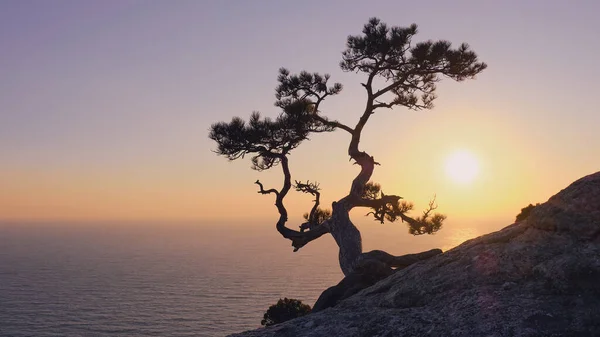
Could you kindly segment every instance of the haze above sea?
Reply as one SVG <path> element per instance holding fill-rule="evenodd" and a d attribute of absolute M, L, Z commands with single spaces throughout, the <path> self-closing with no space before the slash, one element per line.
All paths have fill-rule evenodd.
<path fill-rule="evenodd" d="M 296 298 L 312 306 L 322 291 L 340 281 L 343 276 L 337 263 L 337 246 L 330 236 L 324 236 L 293 254 L 289 241 L 281 238 L 272 224 L 219 224 L 215 223 L 159 224 L 26 224 L 1 223 L 0 231 L 0 336 L 221 336 L 259 327 L 264 312 L 281 297 Z M 433 236 L 414 237 L 407 234 L 404 224 L 382 224 L 368 222 L 360 225 L 365 250 L 382 249 L 397 255 L 437 248 L 448 249 L 468 239 L 488 232 L 473 226 L 446 228 Z"/>

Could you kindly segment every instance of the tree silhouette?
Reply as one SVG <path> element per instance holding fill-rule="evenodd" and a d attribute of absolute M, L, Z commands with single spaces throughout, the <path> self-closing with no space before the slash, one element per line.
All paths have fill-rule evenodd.
<path fill-rule="evenodd" d="M 349 36 L 340 66 L 343 71 L 366 74 L 366 80 L 362 84 L 366 92 L 365 109 L 354 127 L 327 118 L 320 108 L 326 98 L 339 94 L 343 90 L 340 83 L 329 84 L 330 75 L 303 71 L 292 75 L 285 67 L 279 70 L 275 105 L 282 110 L 276 119 L 262 118 L 258 112 L 253 112 L 248 122 L 236 117 L 229 123 L 221 122 L 212 125 L 209 137 L 217 143 L 216 153 L 234 161 L 250 154 L 253 169 L 261 171 L 280 165 L 283 172 L 283 187 L 266 189 L 259 180 L 255 181 L 261 194 L 274 194 L 279 217 L 275 227 L 284 238 L 291 240 L 295 251 L 325 234 L 331 234 L 339 247 L 339 260 L 342 271 L 346 276 L 365 260 L 373 259 L 392 267 L 403 267 L 415 261 L 415 256 L 426 258 L 441 252 L 436 250 L 409 256 L 394 256 L 382 251 L 363 252 L 360 233 L 349 217 L 349 211 L 356 207 L 363 207 L 372 210 L 368 213 L 380 222 L 400 220 L 407 223 L 411 234 L 418 235 L 436 233 L 441 227 L 446 216 L 432 213 L 437 207 L 434 199 L 420 217 L 413 218 L 406 214 L 414 207 L 397 195 L 384 194 L 379 184 L 370 182 L 375 166 L 379 165 L 372 156 L 359 148 L 363 128 L 375 113 L 398 106 L 414 110 L 431 109 L 436 96 L 436 83 L 445 77 L 458 81 L 473 78 L 487 67 L 465 43 L 454 49 L 448 41 L 428 41 L 412 43 L 418 27 L 414 24 L 408 27 L 390 27 L 376 18 L 371 18 L 364 27 L 361 35 Z M 332 211 L 319 208 L 320 190 L 317 182 L 292 182 L 288 159 L 289 154 L 313 133 L 331 132 L 339 129 L 347 132 L 351 137 L 347 152 L 351 160 L 360 166 L 360 171 L 351 183 L 349 194 L 332 203 Z M 292 187 L 301 192 L 315 196 L 314 205 L 298 231 L 287 227 L 288 214 L 284 204 L 284 199 Z"/>

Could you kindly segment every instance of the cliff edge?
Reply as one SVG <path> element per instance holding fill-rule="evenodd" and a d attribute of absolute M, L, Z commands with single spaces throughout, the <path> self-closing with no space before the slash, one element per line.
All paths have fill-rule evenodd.
<path fill-rule="evenodd" d="M 340 302 L 334 307 L 271 327 L 245 332 L 234 336 L 439 336 L 600 336 L 600 171 L 578 180 L 534 209 L 528 218 L 496 232 L 470 240 L 444 253 L 396 272 L 372 286 Z"/>

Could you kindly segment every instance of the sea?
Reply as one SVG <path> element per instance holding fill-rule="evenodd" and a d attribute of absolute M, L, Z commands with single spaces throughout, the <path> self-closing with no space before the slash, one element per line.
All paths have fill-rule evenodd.
<path fill-rule="evenodd" d="M 268 307 L 284 297 L 299 299 L 312 306 L 322 291 L 344 278 L 338 266 L 336 243 L 327 234 L 294 253 L 289 241 L 279 236 L 273 224 L 181 223 L 145 224 L 141 223 L 107 224 L 9 224 L 0 224 L 0 336 L 22 337 L 79 336 L 221 336 L 261 327 L 260 321 Z M 392 230 L 376 225 L 362 234 L 367 249 L 384 249 L 395 254 L 411 253 L 437 247 L 448 248 L 478 234 L 471 228 L 450 232 L 456 234 L 425 238 L 409 236 L 405 228 Z"/>

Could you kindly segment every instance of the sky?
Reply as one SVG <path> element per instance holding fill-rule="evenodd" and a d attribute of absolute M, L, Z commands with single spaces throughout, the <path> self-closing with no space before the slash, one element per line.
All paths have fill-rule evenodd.
<path fill-rule="evenodd" d="M 363 75 L 342 72 L 338 66 L 347 35 L 358 34 L 369 18 L 375 16 L 392 26 L 419 25 L 416 41 L 441 38 L 459 44 L 466 41 L 489 66 L 477 79 L 458 83 L 446 79 L 440 83 L 434 110 L 414 111 L 398 108 L 373 114 L 363 133 L 361 147 L 381 163 L 373 177 L 387 194 L 396 194 L 415 202 L 416 216 L 434 194 L 450 225 L 473 224 L 510 224 L 520 209 L 530 203 L 543 202 L 576 179 L 600 170 L 600 117 L 596 102 L 600 47 L 599 1 L 308 1 L 53 1 L 5 0 L 0 3 L 0 222 L 186 221 L 223 222 L 277 221 L 272 196 L 259 195 L 253 182 L 258 178 L 268 187 L 280 187 L 283 178 L 278 168 L 265 172 L 251 171 L 249 159 L 230 162 L 212 152 L 216 146 L 207 137 L 210 124 L 259 111 L 268 117 L 279 114 L 273 105 L 277 71 L 282 65 L 294 72 L 305 70 L 331 74 L 332 80 L 345 84 L 341 94 L 322 103 L 322 114 L 353 126 L 364 110 Z M 290 155 L 292 179 L 320 181 L 324 205 L 344 196 L 358 170 L 347 158 L 348 134 L 341 131 L 313 136 Z M 462 150 L 472 154 L 479 164 L 479 173 L 471 183 L 456 183 L 443 172 L 448 155 Z M 311 197 L 292 192 L 285 201 L 294 223 L 311 207 Z M 371 223 L 360 209 L 352 213 L 357 223 Z"/>

